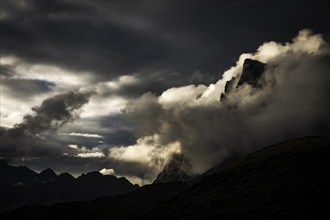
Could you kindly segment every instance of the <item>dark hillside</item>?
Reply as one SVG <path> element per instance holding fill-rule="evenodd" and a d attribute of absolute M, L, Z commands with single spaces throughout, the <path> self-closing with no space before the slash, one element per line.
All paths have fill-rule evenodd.
<path fill-rule="evenodd" d="M 285 218 L 294 219 L 322 219 L 330 217 L 330 187 L 329 183 L 330 169 L 330 142 L 328 138 L 318 137 L 305 137 L 298 139 L 280 143 L 266 148 L 249 155 L 245 158 L 218 172 L 200 179 L 194 184 L 166 203 L 161 203 L 147 215 L 144 219 L 281 219 Z"/>

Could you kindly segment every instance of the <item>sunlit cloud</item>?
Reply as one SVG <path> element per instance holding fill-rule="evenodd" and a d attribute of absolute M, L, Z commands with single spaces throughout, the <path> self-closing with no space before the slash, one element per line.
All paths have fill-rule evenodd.
<path fill-rule="evenodd" d="M 265 43 L 259 47 L 256 53 L 242 54 L 234 66 L 225 72 L 217 82 L 206 86 L 187 85 L 168 89 L 159 96 L 148 93 L 130 103 L 126 112 L 129 119 L 139 125 L 136 133 L 140 139 L 137 145 L 127 149 L 119 148 L 109 152 L 111 156 L 125 160 L 137 160 L 148 155 L 148 148 L 142 144 L 144 139 L 156 136 L 163 150 L 167 148 L 166 143 L 178 143 L 184 153 L 192 162 L 194 172 L 201 173 L 233 154 L 245 154 L 255 149 L 255 146 L 260 146 L 283 140 L 289 136 L 293 138 L 300 135 L 320 134 L 327 135 L 329 123 L 328 105 L 323 103 L 328 103 L 328 96 L 329 68 L 324 58 L 330 54 L 329 46 L 320 35 L 315 35 L 310 31 L 304 30 L 299 32 L 292 42 L 283 44 L 272 42 Z M 262 85 L 261 88 L 255 88 L 247 84 L 235 88 L 233 92 L 226 94 L 226 102 L 220 101 L 220 97 L 223 92 L 228 81 L 238 79 L 242 72 L 244 60 L 248 58 L 261 61 L 267 63 L 267 69 L 259 80 Z M 324 125 L 316 128 L 317 123 Z"/>
<path fill-rule="evenodd" d="M 99 172 L 104 175 L 114 175 L 115 173 L 114 169 L 113 169 L 104 168 L 99 171 Z"/>
<path fill-rule="evenodd" d="M 79 150 L 78 145 L 74 144 L 69 144 L 68 147 L 73 149 L 77 149 L 78 151 L 78 148 Z"/>
<path fill-rule="evenodd" d="M 138 139 L 135 145 L 116 147 L 110 148 L 109 151 L 108 157 L 119 161 L 126 162 L 134 162 L 144 164 L 157 171 L 156 173 L 161 170 L 167 161 L 169 160 L 173 153 L 179 153 L 181 150 L 181 145 L 177 142 L 170 143 L 164 146 L 160 142 L 158 134 L 153 136 L 148 136 Z"/>
<path fill-rule="evenodd" d="M 88 152 L 86 153 L 80 153 L 76 155 L 77 157 L 86 158 L 100 158 L 105 157 L 104 153 L 102 152 Z"/>
<path fill-rule="evenodd" d="M 93 138 L 103 138 L 103 136 L 97 134 L 81 133 L 72 132 L 70 133 L 62 133 L 58 135 L 74 136 L 82 137 Z"/>

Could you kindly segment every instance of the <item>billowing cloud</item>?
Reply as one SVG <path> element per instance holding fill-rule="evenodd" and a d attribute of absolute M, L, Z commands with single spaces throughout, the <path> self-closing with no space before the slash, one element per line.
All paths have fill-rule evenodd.
<path fill-rule="evenodd" d="M 151 182 L 156 175 L 162 170 L 166 162 L 171 158 L 172 154 L 180 152 L 180 144 L 177 142 L 168 143 L 166 146 L 161 145 L 158 134 L 153 136 L 148 136 L 138 139 L 135 145 L 128 146 L 114 147 L 109 149 L 109 153 L 108 157 L 116 161 L 120 162 L 124 164 L 128 162 L 138 164 L 140 164 L 146 168 L 143 174 L 143 180 Z"/>
<path fill-rule="evenodd" d="M 35 134 L 49 130 L 56 130 L 60 127 L 69 122 L 77 117 L 76 110 L 80 109 L 83 105 L 87 103 L 90 97 L 94 92 L 92 91 L 87 92 L 83 93 L 70 91 L 66 93 L 57 95 L 48 99 L 44 100 L 40 106 L 32 108 L 34 115 L 28 115 L 24 116 L 22 123 L 15 125 L 13 129 L 9 131 L 10 133 L 25 132 L 32 134 Z"/>
<path fill-rule="evenodd" d="M 91 90 L 92 91 L 75 92 L 71 91 L 56 95 L 43 101 L 40 106 L 32 108 L 33 114 L 28 114 L 23 117 L 23 121 L 8 130 L 2 135 L 1 140 L 2 155 L 6 157 L 28 157 L 35 156 L 35 157 L 51 155 L 61 155 L 63 152 L 63 148 L 60 144 L 47 141 L 43 134 L 46 132 L 53 132 L 55 131 L 64 125 L 72 121 L 78 117 L 78 111 L 83 105 L 87 103 L 89 99 L 95 92 Z"/>
<path fill-rule="evenodd" d="M 234 131 L 245 133 L 239 138 L 231 138 L 241 143 L 248 133 L 247 129 L 259 129 L 273 105 L 277 108 L 286 104 L 282 96 L 277 98 L 278 91 L 292 91 L 277 87 L 284 81 L 274 76 L 276 72 L 292 72 L 291 76 L 298 76 L 295 71 L 299 65 L 303 68 L 314 65 L 318 67 L 324 65 L 315 62 L 326 53 L 321 51 L 324 46 L 318 35 L 302 34 L 291 44 L 276 43 L 285 41 L 303 27 L 309 27 L 329 38 L 329 26 L 326 3 L 304 3 L 288 2 L 286 6 L 268 1 L 264 3 L 214 1 L 206 4 L 198 2 L 193 3 L 156 1 L 139 2 L 127 4 L 113 1 L 77 1 L 59 0 L 50 2 L 19 0 L 15 1 L 2 1 L 0 10 L 1 40 L 0 68 L 1 90 L 0 114 L 1 126 L 1 158 L 16 158 L 16 165 L 24 164 L 40 170 L 50 167 L 60 172 L 78 173 L 106 168 L 114 169 L 117 175 L 125 176 L 140 184 L 152 181 L 170 156 L 172 145 L 179 144 L 179 149 L 193 160 L 196 170 L 203 170 L 202 161 L 210 154 L 210 165 L 230 154 L 243 151 L 231 146 L 236 145 L 230 138 Z M 226 102 L 219 102 L 219 96 L 223 91 L 227 81 L 234 77 L 239 78 L 245 58 L 252 58 L 267 63 L 269 74 L 264 73 L 263 92 L 245 85 L 227 95 Z M 75 109 L 57 120 L 56 111 L 62 112 L 61 102 L 49 101 L 53 108 L 42 105 L 43 100 L 53 99 L 59 94 L 63 94 Z M 242 52 L 253 51 L 262 44 L 256 54 L 243 54 L 235 66 L 230 68 Z M 68 97 L 71 90 L 86 94 L 80 96 L 74 91 L 78 103 Z M 245 116 L 264 106 L 264 110 L 249 119 Z M 87 98 L 86 89 L 94 87 L 97 94 Z M 306 86 L 306 99 L 318 100 Z M 13 131 L 24 134 L 19 138 L 7 138 Z M 309 80 L 319 86 L 319 94 L 324 92 L 316 77 Z M 299 77 L 294 80 L 287 80 L 294 88 L 301 81 Z M 278 133 L 277 129 L 281 120 L 274 120 L 274 134 Z M 302 109 L 303 115 L 315 110 L 306 106 Z M 154 140 L 157 148 L 145 144 L 145 140 Z M 131 157 L 129 152 L 135 152 L 141 157 Z M 281 11 L 281 16 L 274 16 L 273 11 Z M 257 139 L 255 131 L 249 140 Z M 282 105 L 272 99 L 282 99 Z M 305 63 L 294 65 L 301 59 Z M 280 110 L 273 113 L 281 117 Z M 262 43 L 274 38 L 274 42 Z M 272 139 L 265 135 L 265 141 Z M 277 74 L 280 78 L 287 74 Z M 153 166 L 154 161 L 158 161 L 157 166 Z M 303 102 L 299 96 L 296 101 Z M 324 103 L 320 108 L 326 108 Z"/>
<path fill-rule="evenodd" d="M 212 166 L 233 155 L 242 155 L 252 151 L 259 147 L 279 141 L 305 135 L 330 135 L 330 111 L 329 96 L 330 68 L 328 60 L 330 53 L 329 46 L 320 35 L 313 35 L 309 30 L 303 30 L 294 38 L 292 43 L 281 44 L 273 42 L 265 43 L 253 54 L 242 54 L 234 67 L 224 73 L 222 78 L 217 82 L 206 87 L 202 85 L 196 87 L 192 85 L 169 89 L 159 96 L 148 94 L 131 103 L 126 110 L 127 118 L 134 121 L 138 128 L 137 135 L 143 139 L 157 135 L 162 148 L 166 152 L 167 144 L 175 142 L 180 144 L 182 152 L 191 160 L 195 173 L 200 173 L 208 169 Z M 261 87 L 253 87 L 245 83 L 226 95 L 226 100 L 220 103 L 220 96 L 224 91 L 225 84 L 235 77 L 239 77 L 242 71 L 242 64 L 247 57 L 267 63 L 266 69 L 260 80 Z"/>

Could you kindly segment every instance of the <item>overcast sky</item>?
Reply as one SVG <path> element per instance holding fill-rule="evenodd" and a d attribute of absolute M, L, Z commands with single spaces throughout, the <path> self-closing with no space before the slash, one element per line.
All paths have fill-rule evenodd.
<path fill-rule="evenodd" d="M 13 164 L 24 164 L 38 171 L 51 167 L 57 172 L 70 172 L 75 175 L 88 171 L 104 169 L 119 176 L 125 176 L 135 183 L 144 184 L 152 181 L 174 152 L 184 153 L 191 160 L 196 173 L 202 172 L 234 153 L 247 153 L 260 146 L 285 139 L 305 135 L 329 135 L 328 112 L 329 49 L 328 45 L 330 29 L 328 8 L 325 2 L 277 1 L 113 1 L 52 1 L 2 0 L 0 5 L 1 71 L 1 147 L 0 156 Z M 270 64 L 262 91 L 255 91 L 251 88 L 243 88 L 228 97 L 235 110 L 218 101 L 226 81 L 240 74 L 244 58 L 252 58 Z M 285 125 L 292 120 L 292 126 Z M 270 87 L 269 80 L 274 83 Z"/>

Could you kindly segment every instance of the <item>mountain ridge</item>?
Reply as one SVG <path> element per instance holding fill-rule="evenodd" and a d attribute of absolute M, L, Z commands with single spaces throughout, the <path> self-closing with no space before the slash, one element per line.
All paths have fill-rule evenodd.
<path fill-rule="evenodd" d="M 304 137 L 285 141 L 263 148 L 240 159 L 217 168 L 207 175 L 203 175 L 189 182 L 181 182 L 159 183 L 144 186 L 127 194 L 108 197 L 103 197 L 87 202 L 78 202 L 62 203 L 49 206 L 25 206 L 10 213 L 0 215 L 8 219 L 18 219 L 22 218 L 35 220 L 47 218 L 52 219 L 66 219 L 70 218 L 89 219 L 143 219 L 277 219 L 281 218 L 302 219 L 328 219 L 330 207 L 329 201 L 330 193 L 328 177 L 330 172 L 330 139 L 326 137 Z"/>
<path fill-rule="evenodd" d="M 107 175 L 103 175 L 97 171 L 87 173 L 75 178 L 68 173 L 64 173 L 57 175 L 52 169 L 48 168 L 38 173 L 26 167 L 21 166 L 17 167 L 11 166 L 4 160 L 0 159 L 0 175 L 1 179 L 0 190 L 1 195 L 0 204 L 0 212 L 7 212 L 28 204 L 41 205 L 49 205 L 62 202 L 77 201 L 85 201 L 94 199 L 101 196 L 110 196 L 127 193 L 138 188 L 138 186 L 131 183 L 125 178 L 118 178 L 114 176 Z"/>
<path fill-rule="evenodd" d="M 281 218 L 304 219 L 327 219 L 330 215 L 330 190 L 328 178 L 330 171 L 330 139 L 326 137 L 316 137 L 305 137 L 283 142 L 269 146 L 248 155 L 243 159 L 237 161 L 218 171 L 197 180 L 182 192 L 165 203 L 160 203 L 142 219 L 249 219 L 277 219 Z"/>

